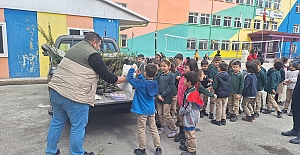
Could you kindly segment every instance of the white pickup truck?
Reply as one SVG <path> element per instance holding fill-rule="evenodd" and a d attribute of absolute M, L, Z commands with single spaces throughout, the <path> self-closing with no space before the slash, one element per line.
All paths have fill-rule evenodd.
<path fill-rule="evenodd" d="M 133 97 L 133 93 L 131 94 L 127 93 L 123 91 L 117 91 L 113 89 L 111 90 L 110 88 L 111 92 L 103 91 L 105 92 L 96 95 L 96 100 L 94 105 L 95 106 L 90 108 L 90 111 L 99 111 L 113 109 L 129 109 L 131 106 L 132 101 Z M 84 39 L 84 35 L 62 35 L 57 38 L 54 45 L 57 50 L 56 49 L 57 54 L 63 57 L 64 55 L 64 51 L 66 51 L 71 47 Z M 100 48 L 100 51 L 106 53 L 108 50 L 110 53 L 110 55 L 120 52 L 119 48 L 116 42 L 113 38 L 109 37 L 102 37 L 103 41 Z M 50 64 L 48 75 L 48 80 L 49 82 L 56 69 L 56 65 L 55 67 L 52 62 L 52 58 L 51 53 L 47 51 L 52 47 L 48 45 L 50 44 L 43 44 L 42 47 L 44 56 L 49 56 Z M 125 94 L 129 98 L 128 99 L 117 101 L 113 99 L 110 97 L 110 93 L 116 93 Z M 52 115 L 53 110 L 49 109 L 48 111 L 49 115 Z M 129 63 L 129 61 L 128 61 L 124 63 Z M 98 89 L 97 92 L 99 92 Z"/>

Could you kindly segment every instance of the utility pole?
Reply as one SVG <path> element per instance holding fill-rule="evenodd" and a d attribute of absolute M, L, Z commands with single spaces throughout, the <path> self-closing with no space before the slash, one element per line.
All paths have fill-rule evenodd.
<path fill-rule="evenodd" d="M 157 15 L 156 24 L 156 28 L 154 36 L 154 50 L 155 54 L 154 52 L 155 56 L 157 53 L 157 36 L 158 24 L 159 10 L 159 0 L 157 0 Z"/>

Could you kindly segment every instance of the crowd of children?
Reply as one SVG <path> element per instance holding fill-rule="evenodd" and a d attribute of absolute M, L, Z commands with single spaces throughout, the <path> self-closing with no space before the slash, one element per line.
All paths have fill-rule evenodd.
<path fill-rule="evenodd" d="M 146 155 L 145 140 L 145 134 L 146 122 L 148 122 L 156 151 L 156 155 L 162 154 L 159 135 L 163 135 L 169 127 L 171 132 L 166 137 L 173 138 L 175 142 L 180 142 L 179 149 L 184 151 L 180 155 L 196 155 L 196 141 L 195 132 L 198 119 L 207 116 L 211 119 L 211 123 L 219 126 L 226 125 L 227 118 L 232 122 L 238 121 L 238 115 L 244 112 L 246 116 L 241 119 L 247 122 L 251 122 L 260 116 L 260 113 L 269 114 L 273 112 L 273 107 L 277 112 L 277 117 L 281 118 L 283 114 L 288 112 L 292 94 L 297 78 L 299 71 L 292 67 L 287 58 L 275 59 L 274 64 L 268 71 L 262 66 L 264 61 L 261 57 L 251 57 L 246 63 L 246 68 L 242 71 L 242 66 L 240 61 L 236 59 L 230 61 L 229 65 L 223 61 L 220 56 L 215 56 L 210 64 L 206 58 L 201 61 L 201 69 L 198 68 L 198 63 L 196 60 L 189 58 L 184 59 L 182 54 L 175 55 L 174 59 L 168 59 L 161 53 L 157 53 L 155 58 L 145 62 L 143 55 L 139 55 L 138 61 L 145 65 L 143 71 L 137 70 L 138 79 L 133 77 L 134 69 L 131 69 L 128 73 L 127 78 L 129 82 L 136 89 L 132 106 L 132 112 L 137 113 L 139 148 L 133 151 L 137 155 Z M 284 85 L 287 85 L 286 94 L 286 101 L 282 110 L 277 106 L 282 104 L 281 98 Z M 263 91 L 267 92 L 266 104 L 264 106 L 263 97 Z M 208 105 L 208 98 L 210 98 L 209 107 L 209 113 L 205 112 Z M 288 115 L 293 115 L 290 111 Z"/>

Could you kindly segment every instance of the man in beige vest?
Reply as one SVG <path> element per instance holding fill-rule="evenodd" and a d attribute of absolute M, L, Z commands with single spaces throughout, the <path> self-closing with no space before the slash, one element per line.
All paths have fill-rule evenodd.
<path fill-rule="evenodd" d="M 63 127 L 69 117 L 71 125 L 70 138 L 70 151 L 72 155 L 94 155 L 94 152 L 86 153 L 82 146 L 84 141 L 85 127 L 88 122 L 89 107 L 94 105 L 97 84 L 99 77 L 110 83 L 121 83 L 126 81 L 126 77 L 118 77 L 107 70 L 106 66 L 97 51 L 100 49 L 101 42 L 101 38 L 98 33 L 91 32 L 86 34 L 84 40 L 78 43 L 69 49 L 65 56 L 62 60 L 48 85 L 50 88 L 50 97 L 53 109 L 53 117 L 48 132 L 46 154 L 49 155 L 59 155 L 60 151 L 57 147 Z"/>

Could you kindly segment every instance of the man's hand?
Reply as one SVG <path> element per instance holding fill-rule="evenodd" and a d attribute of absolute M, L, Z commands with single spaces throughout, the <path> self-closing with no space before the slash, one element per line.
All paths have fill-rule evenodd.
<path fill-rule="evenodd" d="M 157 98 L 162 101 L 164 101 L 164 100 L 160 94 Z"/>
<path fill-rule="evenodd" d="M 243 96 L 236 94 L 235 94 L 235 96 L 238 100 L 239 99 Z"/>
<path fill-rule="evenodd" d="M 135 72 L 137 75 L 141 74 L 141 72 L 138 68 Z"/>
<path fill-rule="evenodd" d="M 118 82 L 117 80 L 116 84 L 119 84 L 127 81 L 126 77 L 118 77 Z"/>
<path fill-rule="evenodd" d="M 272 91 L 274 94 L 278 94 L 277 93 L 273 88 Z"/>

